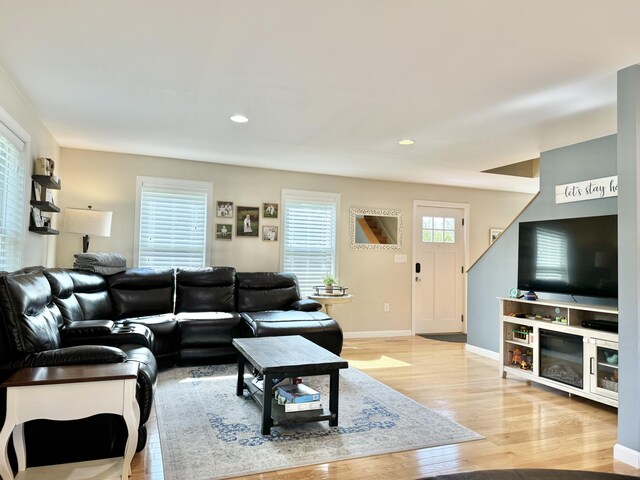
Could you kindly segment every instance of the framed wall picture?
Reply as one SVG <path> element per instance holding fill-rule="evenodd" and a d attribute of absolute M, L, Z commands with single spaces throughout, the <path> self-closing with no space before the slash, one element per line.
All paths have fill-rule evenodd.
<path fill-rule="evenodd" d="M 216 201 L 216 217 L 231 218 L 233 217 L 233 202 L 223 201 Z"/>
<path fill-rule="evenodd" d="M 232 240 L 232 234 L 233 224 L 221 224 L 217 223 L 216 226 L 216 240 Z"/>
<path fill-rule="evenodd" d="M 254 207 L 238 206 L 236 209 L 236 237 L 259 237 L 259 219 L 260 207 Z"/>
<path fill-rule="evenodd" d="M 38 210 L 34 208 L 31 208 L 31 217 L 32 225 L 36 227 L 42 227 L 44 226 L 44 222 L 42 217 Z"/>
<path fill-rule="evenodd" d="M 490 231 L 490 245 L 494 243 L 501 234 L 503 233 L 504 229 L 498 228 L 491 228 Z"/>
<path fill-rule="evenodd" d="M 274 241 L 274 242 L 278 240 L 278 226 L 268 225 L 266 225 L 262 227 L 262 239 L 265 241 Z"/>
<path fill-rule="evenodd" d="M 263 218 L 278 218 L 278 204 L 276 203 L 263 203 Z"/>
<path fill-rule="evenodd" d="M 41 185 L 34 181 L 32 181 L 32 200 L 35 201 L 41 201 Z"/>

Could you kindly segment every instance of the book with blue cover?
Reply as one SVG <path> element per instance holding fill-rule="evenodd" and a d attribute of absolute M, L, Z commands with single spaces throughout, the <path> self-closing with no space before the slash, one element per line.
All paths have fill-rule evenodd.
<path fill-rule="evenodd" d="M 288 402 L 295 403 L 300 403 L 318 401 L 320 400 L 320 393 L 317 391 L 301 383 L 296 384 L 282 385 L 277 387 L 277 393 Z"/>

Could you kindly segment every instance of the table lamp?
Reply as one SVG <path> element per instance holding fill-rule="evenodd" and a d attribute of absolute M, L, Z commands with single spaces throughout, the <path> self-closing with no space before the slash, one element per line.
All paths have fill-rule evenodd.
<path fill-rule="evenodd" d="M 90 235 L 109 237 L 111 227 L 112 215 L 112 211 L 104 211 L 94 210 L 89 205 L 87 209 L 75 208 L 65 208 L 64 215 L 64 227 L 63 231 L 69 233 L 78 233 L 83 235 L 83 253 L 87 253 L 89 247 Z"/>

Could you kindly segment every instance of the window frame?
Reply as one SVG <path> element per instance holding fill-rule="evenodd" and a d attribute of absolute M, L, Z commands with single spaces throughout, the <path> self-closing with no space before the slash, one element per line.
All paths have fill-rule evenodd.
<path fill-rule="evenodd" d="M 22 219 L 20 244 L 21 242 L 20 257 L 18 263 L 20 269 L 24 265 L 29 252 L 34 251 L 32 243 L 30 242 L 29 227 L 30 206 L 31 190 L 30 186 L 32 170 L 31 153 L 31 136 L 5 109 L 0 106 L 0 123 L 12 134 L 20 141 L 24 144 L 22 151 L 22 157 L 24 164 L 24 176 L 20 203 L 23 207 L 21 217 Z M 43 263 L 40 261 L 32 261 L 29 263 Z"/>
<path fill-rule="evenodd" d="M 205 231 L 205 247 L 203 266 L 209 265 L 211 260 L 212 237 L 214 225 L 212 220 L 213 204 L 213 183 L 201 181 L 173 179 L 160 177 L 142 176 L 136 176 L 136 194 L 135 213 L 133 262 L 135 267 L 139 267 L 140 241 L 140 222 L 142 191 L 144 183 L 152 184 L 156 186 L 164 186 L 168 188 L 183 188 L 188 187 L 206 190 L 207 196 L 207 201 L 205 217 L 207 223 Z"/>
<path fill-rule="evenodd" d="M 333 244 L 333 255 L 334 271 L 325 273 L 332 273 L 334 277 L 339 279 L 339 253 L 338 242 L 340 227 L 340 205 L 341 195 L 340 193 L 290 189 L 281 189 L 281 209 L 282 215 L 281 226 L 280 265 L 279 263 L 280 271 L 284 271 L 285 257 L 285 242 L 286 234 L 285 229 L 286 221 L 285 217 L 286 213 L 286 204 L 288 200 L 298 199 L 302 201 L 320 201 L 334 204 L 335 210 Z M 303 291 L 301 287 L 301 294 L 303 297 L 314 292 Z M 318 286 L 322 283 L 319 279 Z"/>

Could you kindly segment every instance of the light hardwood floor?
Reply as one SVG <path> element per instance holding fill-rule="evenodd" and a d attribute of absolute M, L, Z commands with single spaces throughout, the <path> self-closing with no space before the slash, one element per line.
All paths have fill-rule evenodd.
<path fill-rule="evenodd" d="M 502 468 L 558 468 L 621 473 L 640 477 L 640 471 L 613 459 L 613 449 L 617 435 L 617 418 L 616 409 L 519 380 L 499 377 L 497 362 L 465 351 L 464 344 L 428 340 L 420 337 L 345 340 L 342 356 L 354 366 L 398 391 L 484 436 L 483 440 L 454 445 L 375 456 L 241 477 L 246 480 L 355 479 L 414 479 L 429 475 L 471 470 Z M 149 440 L 146 449 L 134 458 L 132 480 L 163 480 L 161 452 L 155 417 L 148 422 Z"/>

